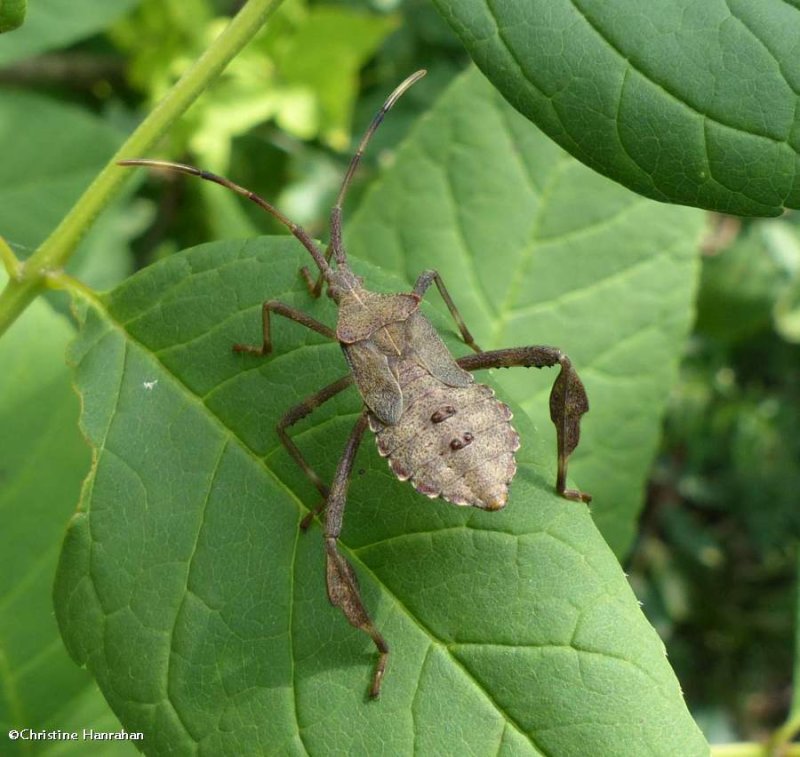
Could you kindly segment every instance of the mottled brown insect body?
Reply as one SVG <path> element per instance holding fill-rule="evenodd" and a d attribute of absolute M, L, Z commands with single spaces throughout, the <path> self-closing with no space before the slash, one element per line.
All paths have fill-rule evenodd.
<path fill-rule="evenodd" d="M 407 404 L 400 419 L 395 425 L 384 425 L 370 412 L 368 425 L 375 434 L 379 454 L 387 458 L 392 471 L 401 480 L 409 480 L 417 491 L 431 498 L 440 497 L 454 504 L 496 510 L 506 506 L 508 487 L 516 471 L 515 452 L 519 447 L 519 437 L 510 422 L 513 415 L 507 406 L 496 399 L 491 387 L 474 382 L 465 387 L 447 387 L 411 358 L 398 365 L 399 383 Z"/>
<path fill-rule="evenodd" d="M 168 168 L 215 182 L 248 198 L 286 226 L 311 255 L 320 273 L 316 281 L 306 268 L 301 269 L 311 295 L 318 298 L 324 285 L 339 309 L 336 330 L 293 307 L 272 299 L 262 305 L 263 342 L 259 345 L 234 344 L 233 351 L 263 356 L 272 351 L 271 314 L 287 318 L 339 343 L 351 372 L 288 410 L 275 429 L 282 443 L 316 487 L 324 501 L 300 521 L 304 530 L 323 509 L 327 591 L 331 603 L 340 608 L 350 624 L 369 634 L 379 652 L 369 695 L 378 697 L 390 649 L 362 602 L 356 573 L 339 548 L 350 475 L 362 436 L 368 427 L 376 434 L 377 448 L 399 480 L 409 480 L 417 491 L 431 498 L 440 497 L 457 505 L 497 510 L 505 506 L 516 467 L 514 454 L 521 444 L 508 407 L 496 399 L 492 388 L 475 382 L 470 371 L 491 368 L 559 366 L 560 370 L 550 395 L 550 416 L 556 428 L 557 448 L 556 493 L 568 499 L 589 502 L 589 495 L 566 487 L 567 460 L 580 438 L 580 417 L 589 410 L 585 390 L 568 357 L 556 347 L 535 345 L 483 352 L 474 341 L 437 270 L 421 272 L 411 292 L 384 294 L 368 291 L 349 266 L 342 240 L 342 207 L 347 188 L 370 137 L 397 99 L 426 72 L 419 70 L 393 91 L 366 131 L 349 166 L 331 214 L 331 241 L 324 253 L 308 233 L 259 196 L 225 178 L 186 165 L 150 160 L 126 160 L 122 164 Z M 287 429 L 354 383 L 365 405 L 350 434 L 330 487 L 322 480 L 287 433 Z M 433 282 L 454 319 L 465 344 L 477 354 L 454 358 L 430 322 L 419 311 L 421 300 Z"/>
<path fill-rule="evenodd" d="M 359 286 L 341 295 L 337 334 L 368 410 L 368 421 L 381 455 L 388 458 L 391 469 L 400 480 L 410 480 L 415 489 L 429 497 L 440 497 L 455 504 L 497 510 L 506 504 L 509 486 L 516 470 L 514 453 L 519 447 L 519 436 L 510 424 L 512 415 L 508 407 L 494 398 L 493 389 L 476 383 L 469 373 L 460 368 L 429 321 L 418 311 L 420 298 L 414 293 L 387 295 L 371 292 Z"/>

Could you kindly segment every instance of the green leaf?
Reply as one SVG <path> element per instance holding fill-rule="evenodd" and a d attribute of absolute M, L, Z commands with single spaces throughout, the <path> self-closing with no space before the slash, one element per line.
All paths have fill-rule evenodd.
<path fill-rule="evenodd" d="M 591 410 L 582 423 L 582 440 L 569 469 L 578 486 L 593 495 L 594 520 L 613 549 L 622 556 L 634 537 L 645 482 L 658 443 L 660 420 L 690 323 L 697 271 L 695 245 L 703 219 L 699 212 L 647 201 L 593 173 L 561 151 L 504 102 L 476 70 L 457 81 L 398 151 L 392 167 L 363 201 L 346 232 L 350 252 L 399 273 L 410 283 L 426 268 L 438 269 L 481 348 L 490 349 L 539 343 L 556 345 L 568 354 L 587 388 Z M 516 370 L 497 375 L 505 395 L 522 404 L 555 457 L 555 433 L 548 415 L 548 397 L 554 374 Z"/>
<path fill-rule="evenodd" d="M 3 66 L 47 51 L 65 47 L 105 29 L 109 24 L 129 10 L 138 0 L 115 0 L 111 2 L 104 0 L 36 0 L 28 11 L 24 27 L 12 35 L 3 38 L 0 47 L 0 65 Z"/>
<path fill-rule="evenodd" d="M 762 231 L 765 238 L 765 245 L 776 267 L 783 273 L 786 280 L 785 285 L 775 301 L 772 315 L 776 331 L 788 342 L 800 343 L 800 234 L 796 224 L 779 221 L 764 222 Z"/>
<path fill-rule="evenodd" d="M 775 303 L 774 316 L 776 330 L 786 340 L 793 343 L 800 343 L 800 275 L 787 286 L 779 300 Z"/>
<path fill-rule="evenodd" d="M 697 304 L 697 329 L 700 333 L 725 342 L 737 342 L 752 336 L 770 325 L 772 307 L 779 293 L 785 286 L 785 276 L 765 249 L 763 229 L 759 223 L 749 227 L 731 246 L 705 258 L 703 262 L 700 287 Z"/>
<path fill-rule="evenodd" d="M 0 144 L 8 146 L 0 163 L 0 233 L 15 249 L 21 258 L 27 258 L 53 229 L 122 142 L 124 135 L 109 124 L 87 112 L 42 96 L 18 91 L 2 91 L 0 95 Z M 68 269 L 88 284 L 100 287 L 113 285 L 130 271 L 127 241 L 141 229 L 143 213 L 117 205 L 87 234 Z"/>
<path fill-rule="evenodd" d="M 22 248 L 34 249 L 56 225 L 101 167 L 107 162 L 121 142 L 124 135 L 101 120 L 82 110 L 36 94 L 8 90 L 0 93 L 0 143 L 6 146 L 0 166 L 0 234 Z"/>
<path fill-rule="evenodd" d="M 232 139 L 273 118 L 283 130 L 305 141 L 316 137 L 341 150 L 348 145 L 351 114 L 360 83 L 358 73 L 397 24 L 395 17 L 355 10 L 340 6 L 310 7 L 298 1 L 283 6 L 227 69 L 225 73 L 188 112 L 184 121 L 172 132 L 173 152 L 179 154 L 188 146 L 204 166 L 222 171 L 228 166 Z M 112 39 L 131 56 L 130 82 L 147 93 L 155 105 L 218 33 L 227 20 L 213 17 L 213 9 L 207 0 L 145 0 L 133 15 L 112 30 Z"/>
<path fill-rule="evenodd" d="M 797 225 L 789 220 L 763 220 L 750 224 L 730 246 L 715 252 L 704 259 L 698 301 L 697 331 L 725 342 L 736 343 L 752 337 L 771 325 L 785 341 L 800 342 L 800 236 Z"/>
<path fill-rule="evenodd" d="M 51 604 L 52 583 L 64 529 L 78 499 L 82 482 L 90 463 L 90 450 L 77 428 L 79 405 L 63 361 L 65 345 L 75 334 L 70 324 L 41 301 L 33 303 L 0 342 L 0 415 L 0 510 L 3 526 L 0 530 L 0 725 L 5 754 L 30 754 L 31 742 L 7 740 L 6 734 L 11 728 L 41 730 L 119 730 L 119 726 L 87 672 L 77 669 L 67 654 L 58 633 Z M 84 742 L 67 742 L 65 753 L 85 753 Z M 42 745 L 50 750 L 53 743 Z"/>
<path fill-rule="evenodd" d="M 277 49 L 276 61 L 282 76 L 288 84 L 314 92 L 318 99 L 315 116 L 310 123 L 319 122 L 324 139 L 339 149 L 345 149 L 349 143 L 350 121 L 358 89 L 359 71 L 397 24 L 396 18 L 361 12 L 341 7 L 323 7 L 310 8 L 307 18 L 294 34 Z M 289 130 L 297 135 L 301 123 L 308 129 L 309 118 L 299 119 L 296 129 Z M 290 113 L 284 113 L 280 121 L 291 123 Z"/>
<path fill-rule="evenodd" d="M 8 32 L 21 26 L 24 20 L 26 11 L 26 0 L 0 0 L 0 33 Z"/>
<path fill-rule="evenodd" d="M 296 271 L 308 258 L 293 238 L 261 238 L 244 242 L 213 243 L 178 254 L 137 274 L 107 297 L 85 303 L 83 328 L 70 353 L 83 403 L 82 426 L 95 451 L 94 467 L 65 540 L 56 586 L 57 619 L 73 657 L 89 667 L 126 729 L 144 731 L 149 752 L 264 753 L 497 753 L 499 747 L 521 754 L 705 755 L 708 749 L 689 716 L 659 638 L 647 624 L 615 558 L 596 530 L 585 506 L 555 497 L 551 459 L 543 466 L 531 428 L 521 413 L 517 423 L 524 441 L 510 503 L 502 512 L 486 513 L 428 500 L 394 478 L 368 438 L 358 453 L 341 544 L 359 574 L 366 604 L 392 648 L 381 700 L 364 701 L 375 658 L 372 643 L 328 603 L 323 578 L 323 543 L 318 525 L 301 535 L 298 522 L 320 498 L 277 440 L 275 422 L 292 405 L 346 371 L 339 346 L 283 318 L 274 323 L 275 352 L 268 359 L 231 353 L 232 342 L 260 340 L 260 303 L 277 297 L 330 324 L 336 319 L 331 300 L 310 301 Z M 353 390 L 328 403 L 291 431 L 314 467 L 329 480 L 359 406 Z M 399 282 L 368 265 L 356 267 L 378 290 L 393 291 Z"/>
<path fill-rule="evenodd" d="M 800 72 L 796 44 L 800 29 L 800 5 L 782 0 L 696 2 L 692 0 L 654 0 L 645 6 L 638 0 L 619 0 L 611 4 L 602 0 L 435 0 L 437 7 L 456 32 L 477 64 L 511 103 L 574 156 L 596 170 L 648 197 L 746 215 L 778 215 L 784 207 L 800 208 L 800 131 L 797 113 Z"/>

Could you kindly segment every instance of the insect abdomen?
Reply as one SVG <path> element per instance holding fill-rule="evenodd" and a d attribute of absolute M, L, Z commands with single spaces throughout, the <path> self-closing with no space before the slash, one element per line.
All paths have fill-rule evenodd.
<path fill-rule="evenodd" d="M 399 366 L 399 381 L 405 402 L 404 411 L 398 423 L 386 426 L 370 413 L 370 426 L 375 433 L 379 453 L 388 459 L 390 467 L 400 480 L 409 480 L 418 491 L 432 498 L 439 496 L 457 505 L 468 505 L 491 510 L 501 509 L 507 501 L 508 486 L 516 471 L 514 453 L 519 447 L 519 436 L 510 423 L 512 413 L 506 405 L 496 399 L 492 388 L 477 383 L 462 387 L 446 386 L 420 366 L 408 360 Z"/>

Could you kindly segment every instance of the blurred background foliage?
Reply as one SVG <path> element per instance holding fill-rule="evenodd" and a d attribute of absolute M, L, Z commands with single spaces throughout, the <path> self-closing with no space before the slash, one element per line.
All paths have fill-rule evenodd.
<path fill-rule="evenodd" d="M 792 696 L 792 644 L 796 586 L 797 537 L 800 532 L 800 341 L 798 301 L 800 282 L 800 216 L 790 212 L 779 220 L 748 220 L 710 215 L 709 232 L 702 249 L 702 271 L 695 324 L 665 418 L 661 449 L 652 471 L 648 500 L 637 545 L 630 559 L 632 581 L 648 615 L 663 638 L 693 710 L 712 741 L 735 729 L 755 739 L 783 721 Z"/>
<path fill-rule="evenodd" d="M 695 325 L 664 422 L 662 446 L 654 463 L 639 538 L 626 562 L 635 591 L 665 642 L 691 708 L 712 742 L 760 738 L 785 719 L 791 696 L 797 541 L 800 522 L 800 219 L 796 212 L 775 220 L 748 220 L 709 215 L 709 230 L 702 249 L 702 275 Z M 291 0 L 166 137 L 161 155 L 223 172 L 270 199 L 315 235 L 322 231 L 351 147 L 353 123 L 366 123 L 387 91 L 411 70 L 428 67 L 429 77 L 404 98 L 375 140 L 352 194 L 357 195 L 386 153 L 469 58 L 431 5 L 421 0 L 325 1 Z M 0 104 L 19 95 L 74 105 L 97 118 L 106 130 L 128 131 L 151 108 L 219 31 L 239 3 L 222 0 L 152 0 L 108 4 L 91 0 L 75 3 L 41 0 L 31 6 L 25 26 L 0 40 Z M 205 183 L 142 177 L 142 192 L 126 197 L 98 228 L 96 248 L 106 251 L 98 281 L 105 286 L 171 252 L 206 240 L 283 231 L 234 196 L 209 189 Z M 21 257 L 35 239 L 5 233 Z M 119 262 L 109 265 L 109 249 Z"/>

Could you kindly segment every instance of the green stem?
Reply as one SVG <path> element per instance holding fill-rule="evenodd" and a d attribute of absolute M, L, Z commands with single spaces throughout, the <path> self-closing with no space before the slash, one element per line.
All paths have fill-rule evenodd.
<path fill-rule="evenodd" d="M 798 554 L 796 570 L 797 594 L 795 612 L 795 642 L 793 680 L 794 692 L 787 721 L 773 733 L 769 741 L 770 754 L 782 755 L 789 754 L 789 744 L 800 732 L 800 586 L 800 554 Z M 800 745 L 795 745 L 800 752 Z"/>
<path fill-rule="evenodd" d="M 14 254 L 10 247 L 4 239 L 0 236 L 0 259 L 10 280 L 11 279 L 15 279 L 20 275 L 21 265 Z"/>
<path fill-rule="evenodd" d="M 800 757 L 800 745 L 786 745 L 779 751 L 775 751 L 767 745 L 757 742 L 741 742 L 711 746 L 711 757 Z"/>
<path fill-rule="evenodd" d="M 800 730 L 800 714 L 795 714 L 788 719 L 786 723 L 776 730 L 773 734 L 769 742 L 771 750 L 771 754 L 781 755 L 789 753 L 781 750 L 785 750 L 787 745 L 793 740 Z M 798 753 L 800 753 L 800 745 L 797 745 Z"/>
<path fill-rule="evenodd" d="M 795 557 L 797 561 L 796 570 L 796 584 L 795 589 L 796 593 L 794 639 L 793 686 L 793 695 L 790 707 L 789 722 L 800 717 L 800 550 Z"/>
<path fill-rule="evenodd" d="M 763 744 L 750 742 L 741 742 L 718 745 L 711 745 L 711 757 L 765 757 L 766 753 Z"/>
<path fill-rule="evenodd" d="M 98 175 L 57 227 L 41 246 L 21 267 L 17 278 L 9 280 L 0 297 L 0 336 L 45 287 L 45 278 L 48 272 L 62 268 L 100 211 L 118 189 L 126 174 L 124 170 L 115 165 L 117 159 L 143 156 L 194 101 L 215 77 L 219 75 L 228 63 L 254 36 L 278 6 L 281 0 L 249 0 L 227 27 L 131 135 Z"/>

